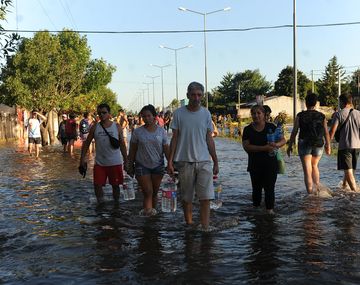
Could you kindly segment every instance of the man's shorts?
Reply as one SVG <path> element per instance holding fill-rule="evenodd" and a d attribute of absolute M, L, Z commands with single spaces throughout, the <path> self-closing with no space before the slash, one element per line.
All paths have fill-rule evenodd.
<path fill-rule="evenodd" d="M 322 156 L 323 152 L 323 147 L 319 147 L 311 146 L 308 145 L 305 140 L 301 139 L 299 139 L 298 144 L 298 153 L 300 157 L 307 155 L 318 156 Z"/>
<path fill-rule="evenodd" d="M 164 175 L 165 171 L 165 169 L 164 165 L 161 165 L 157 167 L 152 169 L 148 168 L 145 167 L 138 163 L 136 163 L 135 166 L 135 173 L 136 177 L 138 177 L 148 175 Z"/>
<path fill-rule="evenodd" d="M 41 144 L 41 138 L 39 137 L 35 138 L 28 138 L 28 143 L 31 144 Z"/>
<path fill-rule="evenodd" d="M 359 154 L 360 149 L 345 149 L 343 150 L 338 150 L 337 160 L 338 170 L 341 170 L 356 169 L 357 161 Z"/>
<path fill-rule="evenodd" d="M 123 174 L 122 165 L 106 166 L 94 165 L 93 174 L 94 185 L 102 185 L 102 186 L 106 185 L 106 182 L 108 178 L 108 180 L 110 185 L 116 186 L 122 184 L 123 182 Z"/>
<path fill-rule="evenodd" d="M 205 162 L 176 162 L 175 166 L 179 173 L 179 177 L 181 196 L 183 201 L 190 203 L 193 201 L 194 193 L 196 193 L 199 200 L 209 200 L 214 199 L 213 180 L 213 175 L 212 162 L 207 161 Z"/>

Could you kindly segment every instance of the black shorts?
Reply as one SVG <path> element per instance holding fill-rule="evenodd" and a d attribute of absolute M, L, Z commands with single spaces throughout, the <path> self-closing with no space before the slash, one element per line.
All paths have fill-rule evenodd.
<path fill-rule="evenodd" d="M 41 144 L 41 138 L 28 138 L 28 143 L 31 144 Z"/>
<path fill-rule="evenodd" d="M 63 137 L 60 138 L 62 145 L 66 145 L 67 143 L 67 138 Z"/>
<path fill-rule="evenodd" d="M 359 154 L 360 149 L 346 149 L 344 150 L 338 150 L 337 160 L 338 170 L 341 170 L 356 169 L 357 161 Z"/>

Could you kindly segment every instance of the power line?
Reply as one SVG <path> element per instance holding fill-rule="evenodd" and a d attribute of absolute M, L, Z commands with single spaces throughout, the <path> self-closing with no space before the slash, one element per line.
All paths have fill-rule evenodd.
<path fill-rule="evenodd" d="M 38 0 L 38 2 L 42 9 L 44 14 L 46 15 L 50 22 L 53 26 L 56 30 L 57 29 L 55 25 L 48 14 L 46 10 L 42 4 L 40 0 Z M 15 32 L 19 32 L 22 30 L 18 30 L 16 31 L 12 31 Z"/>
<path fill-rule="evenodd" d="M 76 30 L 71 32 L 76 32 L 82 34 L 166 34 L 189 33 L 203 33 L 205 30 L 153 30 L 123 31 L 98 30 L 97 30 Z M 264 30 L 277 29 L 292 28 L 292 25 L 278 25 L 276 26 L 263 26 L 244 28 L 215 29 L 206 30 L 207 33 L 228 32 L 244 32 L 256 30 Z M 298 28 L 311 28 L 328 27 L 341 26 L 360 25 L 360 22 L 345 22 L 341 23 L 335 23 L 319 24 L 297 25 Z M 28 33 L 43 32 L 36 30 L 28 30 L 24 29 L 19 31 L 17 32 Z M 58 30 L 48 30 L 47 32 L 55 33 L 62 32 Z M 17 31 L 12 29 L 8 29 L 3 32 L 15 32 Z"/>

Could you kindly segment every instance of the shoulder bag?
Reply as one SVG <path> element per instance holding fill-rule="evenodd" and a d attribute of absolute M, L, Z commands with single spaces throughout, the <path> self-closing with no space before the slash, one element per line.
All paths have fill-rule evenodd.
<path fill-rule="evenodd" d="M 107 130 L 105 128 L 101 123 L 100 121 L 100 124 L 103 129 L 108 136 L 109 137 L 111 146 L 116 149 L 120 147 L 120 141 L 109 134 Z"/>
<path fill-rule="evenodd" d="M 343 123 L 343 124 L 340 125 L 337 129 L 335 133 L 334 137 L 337 143 L 338 141 L 339 143 L 340 137 L 340 132 L 348 120 L 352 111 L 354 110 L 352 109 L 351 108 L 347 117 Z"/>

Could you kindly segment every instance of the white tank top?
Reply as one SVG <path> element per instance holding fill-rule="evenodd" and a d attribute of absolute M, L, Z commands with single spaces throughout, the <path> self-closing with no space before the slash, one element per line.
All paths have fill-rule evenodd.
<path fill-rule="evenodd" d="M 95 150 L 96 148 L 95 164 L 102 166 L 110 166 L 119 165 L 123 164 L 123 159 L 119 148 L 116 149 L 111 146 L 109 137 L 105 132 L 100 123 L 97 123 L 94 134 L 95 141 L 96 145 Z M 106 129 L 109 134 L 115 138 L 119 139 L 119 135 L 116 123 L 112 122 L 112 125 Z"/>

